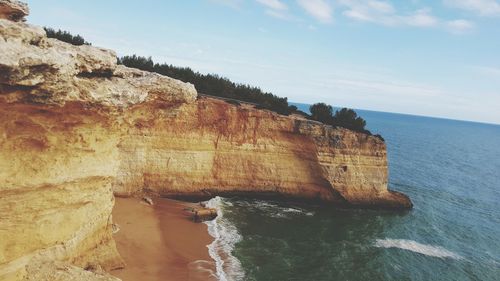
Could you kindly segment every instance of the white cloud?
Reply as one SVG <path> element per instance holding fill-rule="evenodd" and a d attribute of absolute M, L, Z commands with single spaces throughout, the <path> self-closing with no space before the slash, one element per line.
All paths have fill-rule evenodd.
<path fill-rule="evenodd" d="M 282 20 L 293 20 L 294 18 L 290 13 L 288 10 L 288 6 L 285 3 L 280 0 L 254 0 L 257 2 L 266 7 L 265 12 L 268 15 L 275 18 Z"/>
<path fill-rule="evenodd" d="M 463 33 L 470 30 L 474 27 L 474 23 L 470 21 L 462 19 L 448 20 L 441 19 L 433 15 L 431 9 L 425 8 L 416 10 L 407 14 L 401 14 L 393 7 L 391 3 L 387 1 L 369 0 L 338 0 L 340 5 L 346 8 L 345 9 L 342 14 L 347 17 L 357 21 L 370 22 L 382 25 L 391 26 L 409 26 L 426 28 L 435 27 L 447 30 L 453 33 Z"/>
<path fill-rule="evenodd" d="M 401 19 L 403 23 L 411 26 L 424 27 L 430 27 L 435 26 L 438 24 L 439 20 L 435 17 L 430 14 L 430 10 L 426 9 L 416 11 L 413 15 L 402 17 Z"/>
<path fill-rule="evenodd" d="M 362 21 L 373 21 L 372 17 L 367 13 L 363 11 L 356 9 L 351 9 L 343 12 L 343 15 L 347 17 L 351 18 L 355 20 Z"/>
<path fill-rule="evenodd" d="M 255 0 L 259 3 L 265 6 L 270 9 L 275 10 L 279 10 L 284 11 L 288 9 L 287 5 L 282 2 L 279 0 Z"/>
<path fill-rule="evenodd" d="M 456 34 L 466 33 L 474 28 L 475 24 L 471 21 L 463 19 L 444 19 L 434 16 L 431 9 L 425 7 L 411 11 L 403 12 L 397 10 L 390 0 L 296 0 L 297 4 L 307 13 L 321 23 L 333 23 L 334 5 L 342 10 L 342 15 L 355 21 L 366 22 L 387 26 L 408 26 L 424 28 L 438 28 Z M 443 0 L 448 5 L 477 12 L 484 15 L 500 15 L 500 0 Z M 281 20 L 294 21 L 298 20 L 293 14 L 291 10 L 284 0 L 254 0 L 258 3 L 265 7 L 265 14 Z M 238 8 L 244 0 L 208 0 L 210 1 Z M 413 2 L 415 6 L 419 3 Z"/>
<path fill-rule="evenodd" d="M 449 6 L 458 8 L 474 12 L 484 16 L 500 16 L 500 2 L 496 0 L 444 0 L 445 4 Z"/>
<path fill-rule="evenodd" d="M 343 13 L 345 16 L 358 21 L 365 21 L 379 24 L 392 26 L 399 25 L 405 25 L 421 27 L 430 27 L 438 25 L 439 20 L 431 14 L 430 9 L 423 9 L 417 10 L 408 15 L 404 15 L 398 14 L 396 10 L 391 3 L 385 1 L 365 0 L 340 0 L 339 3 L 347 8 Z"/>
<path fill-rule="evenodd" d="M 369 0 L 338 0 L 339 4 L 347 9 L 342 13 L 346 16 L 355 20 L 362 21 L 377 22 L 375 23 L 389 24 L 393 20 L 389 18 L 395 14 L 395 10 L 391 3 L 383 1 Z"/>
<path fill-rule="evenodd" d="M 468 31 L 474 28 L 474 24 L 467 20 L 460 19 L 456 20 L 448 21 L 446 24 L 449 30 L 454 33 L 463 33 Z"/>
<path fill-rule="evenodd" d="M 297 0 L 297 3 L 309 14 L 317 20 L 322 23 L 329 23 L 333 22 L 333 9 L 330 3 L 324 0 Z"/>
<path fill-rule="evenodd" d="M 264 12 L 268 15 L 275 18 L 283 20 L 290 20 L 291 18 L 289 14 L 288 13 L 277 10 L 268 9 Z"/>
<path fill-rule="evenodd" d="M 374 10 L 384 13 L 393 13 L 395 10 L 393 6 L 390 3 L 382 1 L 377 1 L 373 0 L 367 2 L 367 6 Z"/>

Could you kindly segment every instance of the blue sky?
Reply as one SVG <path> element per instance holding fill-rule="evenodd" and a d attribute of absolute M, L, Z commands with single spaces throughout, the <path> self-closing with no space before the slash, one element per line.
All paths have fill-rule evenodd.
<path fill-rule="evenodd" d="M 411 0 L 405 1 L 353 0 L 208 0 L 162 1 L 158 0 L 126 1 L 28 0 L 31 11 L 28 21 L 34 24 L 64 29 L 81 35 L 94 45 L 114 49 L 119 55 L 134 54 L 152 56 L 156 61 L 191 67 L 203 73 L 217 73 L 238 82 L 254 85 L 295 102 L 311 103 L 321 101 L 337 106 L 495 123 L 500 124 L 500 0 Z"/>

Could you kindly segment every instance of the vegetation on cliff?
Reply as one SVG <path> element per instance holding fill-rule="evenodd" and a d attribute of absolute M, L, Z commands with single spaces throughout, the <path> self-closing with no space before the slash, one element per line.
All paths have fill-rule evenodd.
<path fill-rule="evenodd" d="M 250 86 L 245 84 L 235 83 L 224 77 L 214 74 L 203 74 L 194 71 L 190 68 L 186 67 L 178 67 L 164 63 L 154 63 L 152 59 L 135 55 L 120 57 L 117 63 L 130 67 L 136 68 L 147 71 L 154 72 L 180 80 L 184 82 L 188 82 L 194 84 L 199 93 L 254 103 L 265 109 L 268 109 L 284 115 L 288 115 L 297 109 L 294 107 L 290 107 L 286 98 L 279 97 L 270 93 L 263 92 L 260 88 Z"/>
<path fill-rule="evenodd" d="M 133 55 L 119 58 L 118 62 L 127 66 L 168 76 L 185 82 L 189 82 L 195 85 L 196 89 L 201 93 L 255 103 L 261 108 L 268 109 L 286 115 L 297 112 L 297 107 L 292 105 L 288 105 L 287 98 L 281 98 L 269 93 L 264 93 L 261 89 L 247 85 L 235 83 L 226 78 L 213 74 L 202 74 L 185 67 L 178 67 L 171 65 L 154 63 L 151 57 L 144 57 Z M 365 128 L 366 122 L 363 118 L 359 117 L 355 111 L 344 107 L 333 114 L 333 107 L 324 103 L 316 103 L 310 107 L 311 115 L 309 118 L 329 125 L 344 127 L 356 131 L 371 134 Z"/>
<path fill-rule="evenodd" d="M 310 107 L 311 115 L 298 111 L 297 107 L 293 105 L 289 105 L 286 97 L 279 97 L 271 93 L 264 92 L 260 88 L 240 83 L 233 82 L 227 78 L 214 74 L 203 74 L 194 71 L 188 67 L 179 67 L 164 63 L 155 63 L 151 57 L 136 56 L 135 54 L 130 56 L 118 57 L 118 64 L 122 64 L 126 66 L 160 74 L 193 84 L 199 93 L 241 101 L 248 102 L 256 104 L 258 108 L 271 110 L 280 114 L 287 115 L 294 113 L 302 114 L 307 118 L 321 122 L 328 125 L 337 126 L 364 133 L 371 134 L 366 128 L 365 130 L 366 122 L 363 118 L 359 117 L 353 109 L 343 108 L 333 113 L 333 107 L 324 103 L 316 103 Z M 48 37 L 57 39 L 75 45 L 91 44 L 79 35 L 75 36 L 66 31 L 56 30 L 49 28 L 45 28 Z"/>
<path fill-rule="evenodd" d="M 366 122 L 363 118 L 359 117 L 355 111 L 351 109 L 345 108 L 338 110 L 333 115 L 333 107 L 324 103 L 317 103 L 310 106 L 311 118 L 317 121 L 334 126 L 339 126 L 347 128 L 356 131 L 370 133 L 365 128 Z"/>
<path fill-rule="evenodd" d="M 82 36 L 78 35 L 73 35 L 70 33 L 66 31 L 51 29 L 53 28 L 44 27 L 44 29 L 46 33 L 48 38 L 54 38 L 62 41 L 68 43 L 79 46 L 80 45 L 91 45 L 91 43 L 87 42 Z"/>

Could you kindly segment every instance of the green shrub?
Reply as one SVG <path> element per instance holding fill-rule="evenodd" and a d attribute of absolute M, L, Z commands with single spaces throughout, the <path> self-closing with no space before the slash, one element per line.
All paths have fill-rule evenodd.
<path fill-rule="evenodd" d="M 340 110 L 336 111 L 335 115 L 333 117 L 333 125 L 344 127 L 355 131 L 364 132 L 365 130 L 366 122 L 363 118 L 359 117 L 358 116 L 356 112 L 353 109 L 343 108 Z"/>
<path fill-rule="evenodd" d="M 334 126 L 344 127 L 356 131 L 371 134 L 370 132 L 365 129 L 366 121 L 362 118 L 358 116 L 356 112 L 352 109 L 344 108 L 337 110 L 333 115 L 333 107 L 324 103 L 317 103 L 310 106 L 311 119 L 327 124 Z"/>
<path fill-rule="evenodd" d="M 332 121 L 333 107 L 324 103 L 317 103 L 312 105 L 311 105 L 309 109 L 311 113 L 311 118 L 314 120 L 327 124 L 332 124 Z"/>
<path fill-rule="evenodd" d="M 44 28 L 48 38 L 54 38 L 64 42 L 79 46 L 80 45 L 91 45 L 90 43 L 84 40 L 84 38 L 79 35 L 75 36 L 66 31 L 59 30 L 55 31 L 54 29 L 45 27 Z"/>

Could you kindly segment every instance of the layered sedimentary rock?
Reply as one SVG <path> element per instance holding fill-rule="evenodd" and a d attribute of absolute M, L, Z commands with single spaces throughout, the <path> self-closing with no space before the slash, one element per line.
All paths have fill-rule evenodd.
<path fill-rule="evenodd" d="M 340 128 L 335 128 L 301 118 L 283 116 L 247 105 L 238 106 L 216 99 L 198 97 L 194 86 L 170 78 L 117 65 L 115 52 L 89 46 L 75 46 L 47 38 L 43 29 L 22 22 L 22 16 L 27 14 L 27 7 L 16 1 L 0 0 L 0 140 L 0 280 L 50 280 L 58 278 L 69 279 L 68 274 L 86 280 L 106 280 L 107 276 L 85 272 L 81 268 L 102 268 L 106 270 L 123 266 L 112 238 L 112 221 L 113 195 L 129 196 L 145 192 L 162 196 L 196 196 L 203 197 L 238 194 L 257 196 L 280 196 L 284 198 L 319 201 L 331 204 L 395 208 L 408 208 L 412 205 L 407 196 L 387 190 L 387 164 L 385 143 L 378 138 Z"/>
<path fill-rule="evenodd" d="M 142 103 L 129 108 L 122 116 L 127 125 L 118 145 L 120 165 L 114 186 L 115 194 L 127 196 L 146 190 L 162 196 L 181 197 L 246 194 L 256 196 L 278 196 L 292 199 L 311 200 L 341 204 L 394 208 L 409 207 L 409 202 L 405 197 L 387 190 L 387 171 L 386 148 L 384 142 L 376 137 L 340 128 L 335 128 L 304 119 L 284 116 L 268 111 L 258 110 L 246 105 L 236 106 L 223 101 L 209 98 L 199 98 L 196 102 L 177 105 L 155 101 Z"/>
<path fill-rule="evenodd" d="M 116 143 L 113 139 L 99 138 L 97 134 L 106 134 L 106 129 L 91 116 L 87 116 L 84 120 L 66 113 L 48 112 L 36 107 L 15 105 L 11 108 L 6 108 L 4 103 L 0 103 L 1 120 L 0 125 L 0 211 L 2 215 L 0 222 L 0 280 L 18 280 L 23 277 L 29 265 L 33 263 L 41 264 L 55 260 L 66 261 L 84 268 L 96 263 L 109 270 L 123 265 L 115 246 L 111 233 L 111 213 L 113 206 L 112 182 L 116 167 L 115 163 L 107 160 L 113 157 Z M 73 108 L 72 112 L 78 112 L 78 108 Z"/>
<path fill-rule="evenodd" d="M 18 22 L 0 19 L 0 117 L 0 215 L 0 280 L 21 280 L 28 271 L 34 274 L 32 264 L 41 264 L 40 269 L 49 268 L 52 261 L 66 262 L 84 268 L 98 266 L 108 270 L 123 266 L 111 235 L 111 213 L 114 201 L 112 187 L 120 166 L 120 154 L 117 148 L 121 138 L 120 114 L 124 107 L 154 99 L 170 103 L 194 101 L 196 93 L 193 87 L 166 77 L 117 66 L 114 52 L 107 50 L 85 46 L 76 47 L 56 40 L 46 38 L 43 29 Z"/>

